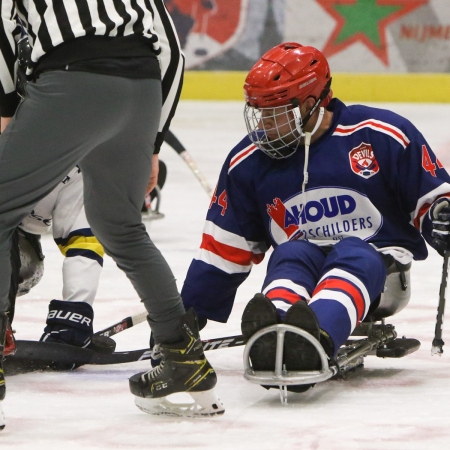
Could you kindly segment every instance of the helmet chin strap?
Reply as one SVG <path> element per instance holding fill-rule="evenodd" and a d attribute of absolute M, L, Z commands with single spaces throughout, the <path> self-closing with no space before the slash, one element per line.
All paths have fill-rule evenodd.
<path fill-rule="evenodd" d="M 295 118 L 295 122 L 296 128 L 301 137 L 305 137 L 307 135 L 306 134 L 303 130 L 303 125 L 300 114 L 300 111 L 298 107 L 296 107 L 297 113 Z M 310 133 L 311 137 L 316 133 L 322 122 L 324 117 L 325 109 L 324 107 L 320 107 L 319 110 L 319 115 L 317 119 L 316 123 L 313 129 Z"/>
<path fill-rule="evenodd" d="M 309 152 L 312 133 L 311 132 L 307 132 L 303 134 L 304 138 L 304 144 L 305 148 L 304 155 L 305 156 L 304 163 L 303 173 L 302 194 L 302 204 L 300 210 L 299 217 L 303 212 L 303 210 L 306 204 L 306 186 L 308 182 L 309 175 L 307 170 L 308 168 L 309 156 Z"/>
<path fill-rule="evenodd" d="M 319 111 L 319 115 L 315 125 L 312 131 L 311 132 L 311 136 L 313 136 L 316 132 L 320 126 L 323 120 L 324 116 L 325 109 L 324 107 L 320 107 Z"/>
<path fill-rule="evenodd" d="M 307 132 L 304 134 L 305 144 L 305 156 L 303 174 L 304 179 L 302 185 L 302 197 L 304 197 L 309 175 L 307 169 L 308 169 L 309 157 L 309 152 L 312 133 L 313 132 Z M 305 200 L 303 198 L 303 204 L 306 204 Z"/>
<path fill-rule="evenodd" d="M 308 174 L 309 152 L 311 141 L 312 136 L 314 135 L 320 126 L 323 120 L 325 108 L 321 107 L 319 113 L 317 121 L 312 131 L 308 132 L 302 133 L 303 138 L 304 136 L 305 156 L 304 167 L 303 174 L 304 178 L 302 186 L 302 194 L 304 195 L 308 181 Z"/>

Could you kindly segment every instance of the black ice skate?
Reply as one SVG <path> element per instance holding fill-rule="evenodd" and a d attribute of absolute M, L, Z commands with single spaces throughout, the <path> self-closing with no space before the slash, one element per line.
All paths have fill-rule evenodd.
<path fill-rule="evenodd" d="M 256 294 L 253 298 L 247 305 L 242 315 L 241 330 L 246 342 L 254 334 L 261 329 L 279 323 L 280 319 L 275 307 L 268 297 L 262 294 Z M 276 332 L 265 334 L 255 342 L 250 351 L 250 359 L 254 370 L 263 371 L 267 371 L 274 370 L 276 354 Z M 271 386 L 263 386 L 268 389 Z"/>
<path fill-rule="evenodd" d="M 130 378 L 129 383 L 131 392 L 136 396 L 135 401 L 136 405 L 143 411 L 150 414 L 182 416 L 190 417 L 209 416 L 223 414 L 225 410 L 222 403 L 215 395 L 213 389 L 217 381 L 216 373 L 205 357 L 203 351 L 202 343 L 199 336 L 197 316 L 192 308 L 182 319 L 181 325 L 184 341 L 176 344 L 159 344 L 162 357 L 161 362 L 158 366 L 147 372 L 139 373 Z M 194 403 L 172 403 L 166 397 L 172 394 L 187 392 L 194 399 Z"/>
<path fill-rule="evenodd" d="M 301 336 L 293 333 L 287 332 L 285 336 L 284 349 L 284 363 L 287 371 L 300 371 L 319 370 L 321 367 L 320 357 L 318 352 L 314 345 Z M 291 325 L 300 328 L 310 334 L 319 341 L 320 337 L 320 329 L 315 314 L 307 304 L 303 301 L 299 301 L 292 306 L 288 310 L 285 317 L 284 324 Z M 314 386 L 313 384 L 297 385 L 287 386 L 288 391 L 300 393 L 305 391 Z"/>

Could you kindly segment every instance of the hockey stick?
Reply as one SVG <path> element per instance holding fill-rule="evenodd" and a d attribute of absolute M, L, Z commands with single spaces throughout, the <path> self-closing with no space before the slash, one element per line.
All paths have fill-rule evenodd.
<path fill-rule="evenodd" d="M 9 375 L 49 369 L 65 365 L 64 370 L 88 364 L 97 365 L 103 365 L 133 362 L 150 359 L 152 354 L 152 349 L 148 348 L 130 351 L 107 354 L 96 352 L 88 348 L 81 348 L 62 344 L 34 341 L 16 340 L 17 349 L 16 354 L 5 359 L 4 364 L 5 373 Z M 242 335 L 238 335 L 226 337 L 202 340 L 204 350 L 213 350 L 234 347 L 244 345 L 245 341 Z"/>
<path fill-rule="evenodd" d="M 175 151 L 185 162 L 198 180 L 209 197 L 212 197 L 213 191 L 205 176 L 201 173 L 192 157 L 185 148 L 182 144 L 170 130 L 167 130 L 166 134 L 164 139 L 167 144 L 172 147 Z"/>
<path fill-rule="evenodd" d="M 444 254 L 443 267 L 442 271 L 442 275 L 439 293 L 439 301 L 437 311 L 435 331 L 435 335 L 432 344 L 431 354 L 441 356 L 443 352 L 444 341 L 442 339 L 442 335 L 443 319 L 445 308 L 445 298 L 447 285 L 448 271 L 448 263 L 450 254 L 450 250 L 446 250 Z"/>
<path fill-rule="evenodd" d="M 149 312 L 145 311 L 135 315 L 127 317 L 116 323 L 93 334 L 93 336 L 101 336 L 110 337 L 116 334 L 132 327 L 146 320 L 148 313 Z"/>
<path fill-rule="evenodd" d="M 93 334 L 88 348 L 96 352 L 111 354 L 116 350 L 116 342 L 110 337 L 133 326 L 146 320 L 146 318 L 148 313 L 146 311 L 135 315 L 124 318 L 119 322 Z"/>

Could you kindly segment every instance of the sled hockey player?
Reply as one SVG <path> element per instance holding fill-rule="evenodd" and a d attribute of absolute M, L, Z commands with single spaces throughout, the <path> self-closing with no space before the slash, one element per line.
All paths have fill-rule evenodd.
<path fill-rule="evenodd" d="M 162 0 L 150 0 L 144 4 L 126 0 L 118 4 L 112 0 L 85 3 L 72 0 L 58 3 L 59 8 L 48 8 L 43 16 L 38 1 L 4 0 L 1 9 L 0 32 L 5 38 L 0 40 L 0 106 L 1 110 L 0 167 L 0 353 L 4 346 L 11 272 L 10 258 L 11 238 L 16 227 L 32 210 L 38 202 L 51 192 L 73 167 L 79 165 L 83 173 L 85 212 L 94 234 L 130 280 L 149 313 L 148 320 L 156 339 L 163 349 L 163 365 L 131 378 L 129 386 L 144 410 L 149 404 L 161 402 L 169 394 L 182 391 L 210 394 L 199 414 L 206 409 L 212 413 L 224 412 L 218 400 L 211 401 L 217 376 L 204 355 L 200 342 L 195 312 L 186 313 L 171 269 L 146 232 L 141 215 L 142 201 L 150 179 L 153 187 L 157 182 L 158 153 L 177 106 L 183 80 L 184 60 L 173 24 Z M 17 54 L 14 36 L 16 14 L 20 17 L 32 42 L 32 66 L 27 69 L 28 81 L 25 98 L 16 110 L 16 66 Z M 1 372 L 0 400 L 4 397 L 5 387 Z"/>
<path fill-rule="evenodd" d="M 262 289 L 249 301 L 243 313 L 241 325 L 244 338 L 248 340 L 261 329 L 275 324 L 286 324 L 304 330 L 318 340 L 329 360 L 333 359 L 356 327 L 377 308 L 389 273 L 396 272 L 406 280 L 412 260 L 424 260 L 427 256 L 426 241 L 441 254 L 449 248 L 450 212 L 450 178 L 420 132 L 406 119 L 390 111 L 360 105 L 348 106 L 332 96 L 330 71 L 326 57 L 315 48 L 294 43 L 285 43 L 275 47 L 262 56 L 249 72 L 244 84 L 245 102 L 244 115 L 248 134 L 229 154 L 222 168 L 216 189 L 210 204 L 199 252 L 190 265 L 182 291 L 185 307 L 195 309 L 203 326 L 208 319 L 226 323 L 230 314 L 238 287 L 249 275 L 253 263 L 260 263 L 269 248 L 273 248 Z M 319 352 L 306 337 L 288 331 L 284 337 L 283 363 L 286 371 L 316 371 L 322 367 Z M 276 350 L 276 332 L 262 334 L 250 348 L 249 356 L 254 371 L 274 371 Z M 397 311 L 407 304 L 408 287 L 397 282 L 399 289 Z M 287 385 L 287 391 L 305 392 L 312 384 Z M 264 387 L 279 387 L 275 382 Z"/>

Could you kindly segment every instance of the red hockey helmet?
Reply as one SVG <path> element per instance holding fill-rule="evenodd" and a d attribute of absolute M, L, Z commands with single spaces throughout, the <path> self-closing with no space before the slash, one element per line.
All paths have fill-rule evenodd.
<path fill-rule="evenodd" d="M 263 55 L 250 71 L 246 78 L 244 88 L 246 103 L 244 115 L 250 139 L 264 152 L 274 158 L 284 158 L 292 155 L 298 149 L 303 133 L 303 127 L 319 106 L 326 107 L 332 97 L 330 72 L 327 60 L 322 53 L 313 47 L 291 42 L 276 46 Z M 299 106 L 309 97 L 314 98 L 315 104 L 306 117 L 301 117 Z"/>
<path fill-rule="evenodd" d="M 259 61 L 255 64 L 246 77 L 244 88 L 246 102 L 257 108 L 283 106 L 296 99 L 301 103 L 309 97 L 319 99 L 331 78 L 328 62 L 322 53 L 314 47 L 306 46 L 292 42 L 288 42 L 276 46 L 263 55 Z M 331 90 L 318 106 L 327 106 L 332 97 Z"/>

